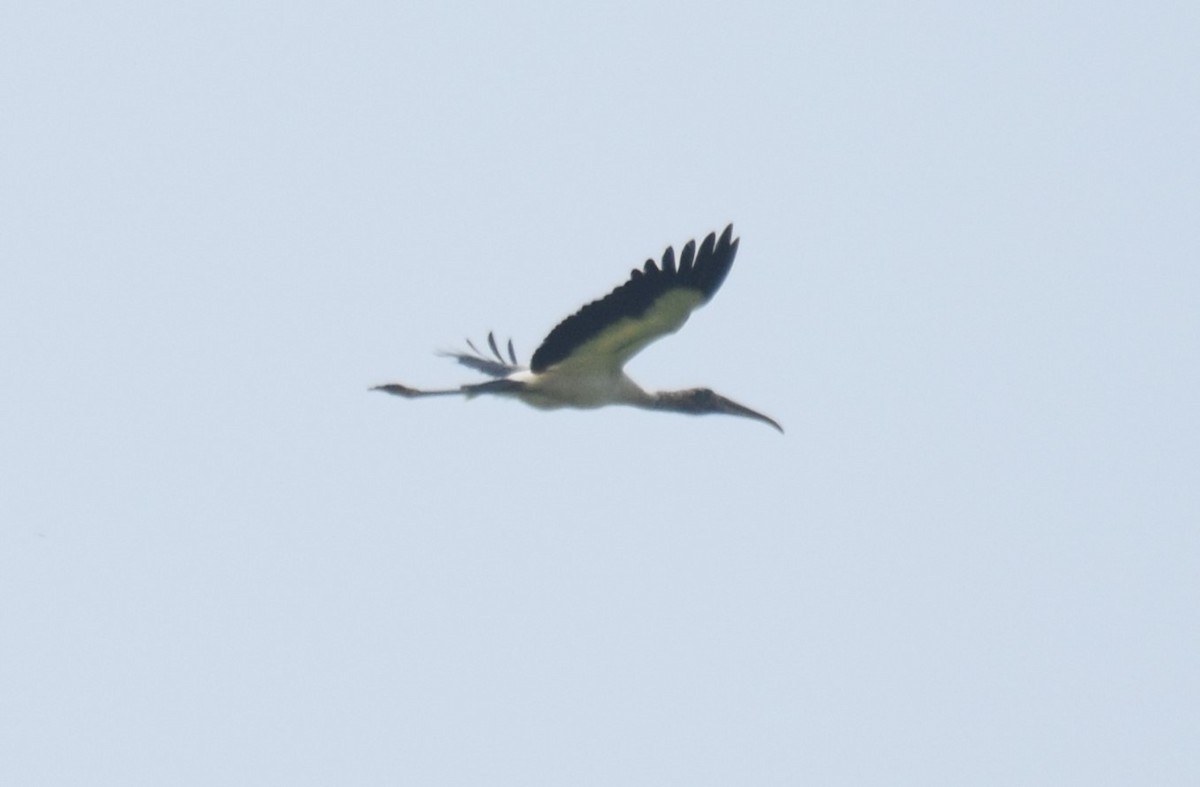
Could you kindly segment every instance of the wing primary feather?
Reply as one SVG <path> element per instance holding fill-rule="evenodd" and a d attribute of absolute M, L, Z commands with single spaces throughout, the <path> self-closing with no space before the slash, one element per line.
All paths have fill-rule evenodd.
<path fill-rule="evenodd" d="M 465 366 L 493 377 L 503 378 L 522 368 L 516 359 L 515 350 L 512 340 L 508 341 L 509 356 L 512 360 L 511 365 L 500 353 L 499 346 L 496 342 L 494 336 L 489 334 L 489 344 L 497 360 L 493 360 L 488 355 L 484 353 L 469 339 L 463 340 L 472 352 L 440 351 L 439 355 L 453 358 Z"/>
<path fill-rule="evenodd" d="M 695 255 L 696 244 L 694 240 L 689 240 L 682 249 L 681 256 L 678 268 L 679 274 L 685 277 L 692 272 Z"/>
<path fill-rule="evenodd" d="M 676 272 L 676 262 L 673 247 L 668 246 L 663 255 L 661 264 L 663 272 L 669 275 L 674 275 Z"/>
<path fill-rule="evenodd" d="M 506 377 L 512 373 L 514 369 L 506 364 L 501 364 L 483 357 L 466 353 L 452 352 L 438 352 L 439 355 L 452 358 L 464 366 L 492 377 L 501 378 Z"/>
<path fill-rule="evenodd" d="M 488 336 L 488 343 L 493 353 L 499 362 L 503 364 L 504 363 L 504 359 L 499 350 L 494 336 L 494 332 L 489 331 Z"/>

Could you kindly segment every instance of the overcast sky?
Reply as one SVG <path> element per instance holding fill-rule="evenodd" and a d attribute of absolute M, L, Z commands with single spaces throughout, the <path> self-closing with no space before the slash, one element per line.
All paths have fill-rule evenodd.
<path fill-rule="evenodd" d="M 646 3 L 36 3 L 9 3 L 0 13 L 0 777 L 4 785 L 1196 785 L 1200 776 L 1200 11 L 1195 3 Z M 505 400 L 403 400 L 366 391 L 377 382 L 446 386 L 477 378 L 434 353 L 495 330 L 526 359 L 558 320 L 619 284 L 642 260 L 734 221 L 742 246 L 724 289 L 679 332 L 642 353 L 627 370 L 648 389 L 705 385 L 783 422 L 786 436 L 752 420 L 609 410 L 545 413 Z"/>

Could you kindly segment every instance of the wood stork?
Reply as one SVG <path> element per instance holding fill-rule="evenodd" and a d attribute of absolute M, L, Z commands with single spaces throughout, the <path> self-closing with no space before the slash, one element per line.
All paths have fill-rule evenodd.
<path fill-rule="evenodd" d="M 673 247 L 666 248 L 659 267 L 649 258 L 642 269 L 634 269 L 628 281 L 560 322 L 545 338 L 532 357 L 529 367 L 519 365 L 511 339 L 507 346 L 507 359 L 503 356 L 492 332 L 487 335 L 492 358 L 466 340 L 471 352 L 442 352 L 468 367 L 496 379 L 449 389 L 421 390 L 393 382 L 371 388 L 407 398 L 430 396 L 496 394 L 513 397 L 542 410 L 569 407 L 589 409 L 614 404 L 693 414 L 723 413 L 757 419 L 783 432 L 779 422 L 704 388 L 651 392 L 645 391 L 623 372 L 624 364 L 652 342 L 681 328 L 692 312 L 713 297 L 731 268 L 740 239 L 732 239 L 732 223 L 718 237 L 711 232 L 697 248 L 694 239 L 683 246 L 677 265 Z"/>

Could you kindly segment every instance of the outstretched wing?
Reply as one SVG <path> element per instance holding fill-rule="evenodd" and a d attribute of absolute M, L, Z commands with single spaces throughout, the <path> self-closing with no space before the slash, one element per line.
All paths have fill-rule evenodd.
<path fill-rule="evenodd" d="M 697 249 L 694 240 L 683 246 L 677 266 L 673 247 L 668 247 L 662 257 L 661 268 L 651 259 L 640 269 L 634 269 L 629 280 L 603 298 L 589 303 L 557 325 L 547 336 L 532 357 L 532 372 L 541 372 L 574 356 L 587 357 L 591 363 L 620 367 L 650 343 L 681 328 L 691 312 L 711 299 L 729 272 L 738 248 L 739 239 L 733 239 L 731 223 L 718 238 L 711 232 Z"/>
<path fill-rule="evenodd" d="M 508 360 L 502 355 L 493 333 L 489 332 L 487 337 L 490 348 L 496 360 L 493 360 L 480 351 L 470 339 L 465 340 L 471 352 L 453 351 L 440 351 L 439 355 L 453 358 L 463 365 L 489 376 L 497 378 L 504 378 L 517 371 L 521 371 L 524 367 L 519 365 L 512 340 L 507 343 Z"/>

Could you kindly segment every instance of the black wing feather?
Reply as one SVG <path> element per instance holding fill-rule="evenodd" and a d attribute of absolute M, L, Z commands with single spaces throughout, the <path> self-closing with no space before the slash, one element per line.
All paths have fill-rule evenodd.
<path fill-rule="evenodd" d="M 503 378 L 522 369 L 517 360 L 513 343 L 510 338 L 507 347 L 510 363 L 500 356 L 498 347 L 493 332 L 488 333 L 488 343 L 499 360 L 493 360 L 479 350 L 470 339 L 466 339 L 466 343 L 475 354 L 455 351 L 442 351 L 437 354 L 453 358 L 463 365 L 487 375 L 498 378 Z"/>
<path fill-rule="evenodd" d="M 641 270 L 633 269 L 630 279 L 603 298 L 589 303 L 562 321 L 548 334 L 532 357 L 531 370 L 541 372 L 568 357 L 577 347 L 595 337 L 609 325 L 625 317 L 638 318 L 665 293 L 675 289 L 684 288 L 700 291 L 706 303 L 716 293 L 729 271 L 737 251 L 739 241 L 732 238 L 733 227 L 730 223 L 718 239 L 715 233 L 710 233 L 696 252 L 695 241 L 690 241 L 683 247 L 680 262 L 676 266 L 674 249 L 670 247 L 663 253 L 661 270 L 653 260 L 648 260 Z"/>

